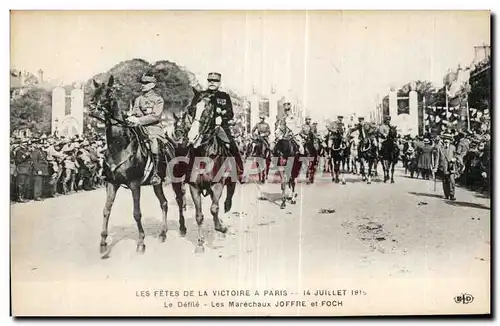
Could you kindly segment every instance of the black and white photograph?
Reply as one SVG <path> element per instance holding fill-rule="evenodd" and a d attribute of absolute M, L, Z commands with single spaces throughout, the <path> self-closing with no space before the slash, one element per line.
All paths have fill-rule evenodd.
<path fill-rule="evenodd" d="M 492 16 L 489 10 L 363 10 L 10 10 L 10 258 L 11 312 L 13 316 L 178 316 L 370 316 L 491 315 L 492 131 Z"/>

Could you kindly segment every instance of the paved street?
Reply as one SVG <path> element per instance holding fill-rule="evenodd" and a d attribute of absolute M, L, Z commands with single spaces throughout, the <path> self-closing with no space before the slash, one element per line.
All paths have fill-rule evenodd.
<path fill-rule="evenodd" d="M 398 168 L 395 184 L 384 184 L 375 178 L 371 185 L 361 182 L 361 176 L 346 174 L 347 185 L 334 184 L 320 179 L 313 186 L 300 183 L 297 187 L 299 201 L 283 210 L 279 208 L 280 187 L 278 183 L 238 185 L 232 211 L 222 217 L 229 229 L 225 237 L 214 232 L 207 197 L 204 201 L 205 224 L 207 244 L 205 254 L 194 254 L 197 232 L 192 203 L 188 192 L 188 209 L 186 213 L 187 237 L 181 238 L 178 232 L 178 211 L 170 186 L 165 187 L 170 205 L 167 241 L 160 244 L 157 238 L 161 220 L 160 208 L 151 188 L 143 188 L 142 201 L 143 220 L 146 234 L 146 252 L 142 256 L 135 253 L 137 230 L 132 215 L 132 200 L 129 190 L 120 189 L 111 215 L 109 243 L 114 243 L 108 259 L 100 259 L 99 246 L 105 190 L 79 193 L 38 202 L 12 205 L 11 227 L 12 281 L 14 308 L 21 303 L 17 296 L 24 293 L 22 311 L 62 312 L 69 310 L 88 313 L 123 311 L 120 299 L 134 304 L 126 308 L 131 313 L 168 314 L 167 310 L 160 310 L 164 303 L 151 298 L 138 299 L 135 291 L 148 287 L 168 289 L 287 289 L 289 296 L 304 289 L 359 288 L 367 292 L 365 298 L 354 302 L 351 296 L 345 299 L 344 307 L 322 311 L 329 314 L 341 314 L 359 304 L 360 313 L 389 311 L 388 305 L 397 306 L 403 311 L 433 307 L 433 300 L 445 300 L 454 309 L 453 295 L 482 291 L 489 294 L 490 242 L 490 199 L 458 187 L 455 202 L 443 201 L 440 182 L 435 193 L 432 182 L 407 178 Z M 225 311 L 205 307 L 196 311 L 200 314 L 217 314 Z M 412 306 L 406 306 L 407 291 L 415 291 Z M 263 313 L 258 308 L 237 312 L 242 314 Z M 477 295 L 475 299 L 478 305 L 487 301 L 488 297 Z M 283 314 L 296 314 L 298 308 L 284 309 Z M 387 293 L 380 289 L 387 283 Z M 264 200 L 259 200 L 259 187 Z M 439 309 L 448 307 L 444 302 Z M 462 309 L 475 309 L 466 305 Z"/>

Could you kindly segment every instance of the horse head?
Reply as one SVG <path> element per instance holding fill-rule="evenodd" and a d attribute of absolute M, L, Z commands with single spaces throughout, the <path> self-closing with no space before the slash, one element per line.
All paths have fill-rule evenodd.
<path fill-rule="evenodd" d="M 120 122 L 124 123 L 122 119 L 122 115 L 117 102 L 114 84 L 114 77 L 111 75 L 107 83 L 99 83 L 92 79 L 94 91 L 88 103 L 88 110 L 90 115 L 102 121 L 107 122 L 114 120 L 114 122 Z"/>
<path fill-rule="evenodd" d="M 341 130 L 332 130 L 330 134 L 330 139 L 331 141 L 328 147 L 334 151 L 344 150 L 346 147 L 346 143 L 343 134 Z"/>
<path fill-rule="evenodd" d="M 199 91 L 193 88 L 194 95 L 192 100 L 187 110 L 187 114 L 191 119 L 192 122 L 189 128 L 187 135 L 188 144 L 192 145 L 201 137 L 205 136 L 206 133 L 213 129 L 214 125 L 213 116 L 213 107 L 211 104 L 211 100 L 212 94 L 207 91 Z M 220 121 L 215 121 L 215 124 L 220 124 Z"/>

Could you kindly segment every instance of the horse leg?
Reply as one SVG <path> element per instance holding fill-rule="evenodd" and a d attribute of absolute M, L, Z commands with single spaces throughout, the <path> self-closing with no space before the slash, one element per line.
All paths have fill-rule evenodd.
<path fill-rule="evenodd" d="M 330 171 L 332 178 L 332 182 L 335 182 L 335 171 L 334 167 L 335 165 L 335 161 L 333 156 L 331 156 L 329 160 Z"/>
<path fill-rule="evenodd" d="M 286 190 L 287 184 L 286 177 L 284 174 L 284 172 L 281 172 L 281 182 L 282 198 L 282 202 L 280 206 L 281 209 L 283 209 L 286 207 L 286 203 L 287 195 Z"/>
<path fill-rule="evenodd" d="M 295 191 L 296 183 L 295 178 L 296 177 L 292 176 L 289 181 L 288 184 L 291 190 L 292 195 L 291 196 L 291 204 L 296 204 L 296 201 L 297 195 Z"/>
<path fill-rule="evenodd" d="M 217 183 L 212 185 L 211 197 L 212 203 L 210 209 L 210 211 L 213 217 L 214 227 L 215 230 L 224 234 L 225 233 L 227 232 L 227 227 L 223 225 L 224 224 L 220 221 L 219 214 L 219 201 L 222 195 L 224 187 L 224 183 Z"/>
<path fill-rule="evenodd" d="M 141 254 L 145 252 L 145 245 L 144 243 L 145 233 L 141 222 L 142 216 L 140 208 L 140 199 L 141 191 L 140 182 L 132 182 L 129 186 L 132 193 L 133 201 L 133 216 L 138 228 L 138 232 L 139 232 L 138 236 L 137 247 L 136 251 Z"/>
<path fill-rule="evenodd" d="M 160 242 L 165 242 L 166 238 L 167 229 L 167 222 L 168 206 L 168 202 L 164 194 L 163 188 L 162 184 L 153 186 L 153 188 L 154 192 L 160 203 L 160 205 L 162 212 L 162 222 L 160 230 L 159 238 Z"/>
<path fill-rule="evenodd" d="M 372 160 L 368 160 L 367 164 L 368 166 L 367 183 L 367 184 L 371 184 L 372 171 L 373 167 L 373 162 Z"/>
<path fill-rule="evenodd" d="M 364 164 L 364 159 L 362 158 L 360 158 L 360 173 L 362 177 L 362 181 L 365 181 L 366 179 L 365 169 Z"/>
<path fill-rule="evenodd" d="M 176 196 L 176 201 L 178 205 L 179 213 L 179 228 L 180 234 L 181 236 L 185 236 L 187 230 L 185 225 L 185 221 L 184 212 L 186 203 L 185 196 L 185 189 L 182 182 L 177 183 L 176 181 L 176 183 L 172 183 L 172 187 Z"/>
<path fill-rule="evenodd" d="M 106 192 L 106 201 L 105 206 L 103 210 L 103 222 L 101 236 L 100 251 L 101 255 L 107 251 L 107 246 L 106 239 L 108 235 L 108 224 L 111 211 L 114 202 L 116 197 L 117 190 L 119 189 L 119 185 L 114 184 L 110 183 L 107 183 Z"/>
<path fill-rule="evenodd" d="M 337 159 L 335 159 L 334 162 L 335 181 L 335 183 L 339 183 L 339 173 L 341 165 L 341 161 Z"/>
<path fill-rule="evenodd" d="M 391 165 L 391 183 L 395 183 L 394 178 L 394 174 L 396 162 L 395 160 Z"/>
<path fill-rule="evenodd" d="M 342 170 L 340 174 L 341 180 L 342 185 L 345 185 L 346 183 L 344 175 L 345 171 L 346 170 Z M 349 161 L 345 158 L 343 158 L 344 162 Z M 349 166 L 347 170 L 348 172 L 349 168 Z"/>
<path fill-rule="evenodd" d="M 232 206 L 232 199 L 235 192 L 236 187 L 236 183 L 232 182 L 231 182 L 226 185 L 226 198 L 224 204 L 224 212 L 226 213 L 230 211 Z"/>
<path fill-rule="evenodd" d="M 200 191 L 196 185 L 190 184 L 190 191 L 195 208 L 195 216 L 198 227 L 198 233 L 197 246 L 195 249 L 195 253 L 200 253 L 204 252 L 204 248 L 203 225 L 203 221 L 204 219 L 202 209 L 202 199 Z"/>

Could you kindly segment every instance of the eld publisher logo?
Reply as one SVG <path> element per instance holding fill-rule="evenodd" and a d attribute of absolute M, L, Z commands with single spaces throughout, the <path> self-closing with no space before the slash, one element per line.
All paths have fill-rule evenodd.
<path fill-rule="evenodd" d="M 464 294 L 455 297 L 454 299 L 457 304 L 461 304 L 460 303 L 464 304 L 468 304 L 473 302 L 474 298 L 471 294 L 470 294 L 462 293 Z"/>

